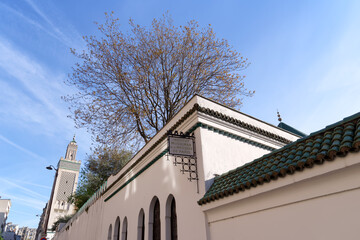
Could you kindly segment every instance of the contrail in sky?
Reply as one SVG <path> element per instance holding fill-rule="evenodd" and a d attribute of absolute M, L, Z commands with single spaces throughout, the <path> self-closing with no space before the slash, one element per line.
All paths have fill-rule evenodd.
<path fill-rule="evenodd" d="M 16 148 L 25 153 L 33 157 L 41 160 L 45 162 L 46 162 L 46 159 L 28 150 L 13 142 L 7 138 L 0 134 L 0 140 L 1 140 Z"/>

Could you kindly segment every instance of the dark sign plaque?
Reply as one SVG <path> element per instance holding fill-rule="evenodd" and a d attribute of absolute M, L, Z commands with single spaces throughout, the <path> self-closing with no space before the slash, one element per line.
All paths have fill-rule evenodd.
<path fill-rule="evenodd" d="M 169 143 L 169 153 L 170 155 L 179 156 L 184 156 L 193 157 L 194 155 L 194 142 L 192 137 L 188 137 L 179 135 L 180 136 L 174 135 L 169 135 L 168 141 Z"/>
<path fill-rule="evenodd" d="M 173 132 L 169 131 L 168 134 L 168 148 L 169 152 L 168 159 L 169 161 L 169 155 L 174 156 L 173 161 L 174 166 L 180 165 L 181 167 L 180 172 L 184 174 L 185 173 L 189 174 L 188 176 L 188 180 L 191 181 L 195 180 L 197 183 L 197 192 L 199 192 L 198 179 L 197 165 L 197 161 L 195 147 L 195 137 L 193 133 L 191 135 L 180 132 L 180 135 L 177 131 Z"/>

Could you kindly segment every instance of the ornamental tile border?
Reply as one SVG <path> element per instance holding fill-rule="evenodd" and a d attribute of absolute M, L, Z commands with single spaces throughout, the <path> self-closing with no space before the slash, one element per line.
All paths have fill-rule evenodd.
<path fill-rule="evenodd" d="M 198 105 L 197 109 L 198 111 L 206 114 L 232 124 L 246 129 L 259 134 L 273 139 L 283 143 L 288 144 L 292 142 L 292 141 L 278 135 L 262 129 L 258 127 L 252 125 L 245 122 L 221 113 L 217 111 L 215 111 L 209 108 L 201 107 Z"/>
<path fill-rule="evenodd" d="M 217 128 L 200 122 L 198 123 L 200 127 L 208 130 L 219 134 L 233 139 L 236 140 L 253 145 L 254 146 L 262 148 L 267 150 L 272 151 L 276 150 L 277 149 L 258 142 L 245 138 L 231 133 Z"/>

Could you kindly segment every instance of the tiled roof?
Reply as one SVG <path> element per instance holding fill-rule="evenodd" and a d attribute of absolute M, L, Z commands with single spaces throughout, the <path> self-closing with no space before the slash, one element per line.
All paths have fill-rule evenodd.
<path fill-rule="evenodd" d="M 269 181 L 275 180 L 279 177 L 286 177 L 286 175 L 309 168 L 313 167 L 314 164 L 321 164 L 327 161 L 333 160 L 338 156 L 345 156 L 348 152 L 359 151 L 360 147 L 360 112 L 327 127 L 319 131 L 315 132 L 304 138 L 302 138 L 275 151 L 261 157 L 249 163 L 230 171 L 215 178 L 213 184 L 203 197 L 198 202 L 200 205 L 226 197 L 257 186 Z"/>
<path fill-rule="evenodd" d="M 195 107 L 196 107 L 198 111 L 213 117 L 220 119 L 224 121 L 235 125 L 246 129 L 248 130 L 273 139 L 281 142 L 286 144 L 291 143 L 291 141 L 283 137 L 265 130 L 245 122 L 234 118 L 209 108 L 199 106 L 198 104 L 195 104 L 194 108 Z"/>

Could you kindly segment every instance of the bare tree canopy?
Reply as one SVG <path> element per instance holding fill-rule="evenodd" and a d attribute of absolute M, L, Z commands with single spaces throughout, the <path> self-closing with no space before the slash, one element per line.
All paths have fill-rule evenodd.
<path fill-rule="evenodd" d="M 200 94 L 230 107 L 240 108 L 243 96 L 250 96 L 255 92 L 246 90 L 243 81 L 244 77 L 239 72 L 248 66 L 247 60 L 231 47 L 226 40 L 217 38 L 211 26 L 201 28 L 197 22 L 193 20 L 182 26 L 176 27 L 167 13 L 161 19 L 154 19 L 150 27 L 139 26 L 129 19 L 130 32 L 121 32 L 118 20 L 114 18 L 112 14 L 106 15 L 106 20 L 104 24 L 97 24 L 102 37 L 89 36 L 84 38 L 87 44 L 87 49 L 80 53 L 72 49 L 72 53 L 81 61 L 73 67 L 73 73 L 69 76 L 68 83 L 76 87 L 79 91 L 77 95 L 68 96 L 64 99 L 70 103 L 73 116 L 78 127 L 87 127 L 102 143 L 121 145 L 138 142 L 147 143 L 155 133 L 161 129 L 180 109 L 187 102 L 196 94 Z"/>

